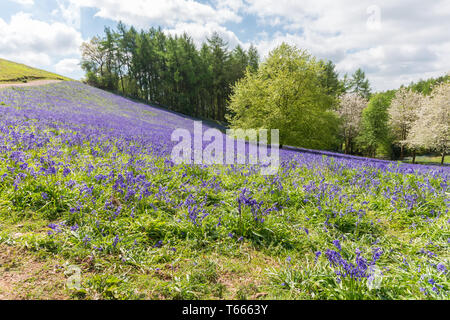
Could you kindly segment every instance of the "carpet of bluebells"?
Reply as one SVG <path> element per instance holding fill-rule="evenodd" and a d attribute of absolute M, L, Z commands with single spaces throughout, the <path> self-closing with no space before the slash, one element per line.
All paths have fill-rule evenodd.
<path fill-rule="evenodd" d="M 280 150 L 281 167 L 276 175 L 261 175 L 257 165 L 176 165 L 170 160 L 172 131 L 177 128 L 193 129 L 193 120 L 161 109 L 142 104 L 75 82 L 65 82 L 37 87 L 0 89 L 0 243 L 24 246 L 30 250 L 80 265 L 83 274 L 81 288 L 71 289 L 74 297 L 114 299 L 136 299 L 145 298 L 180 299 L 255 298 L 282 299 L 449 299 L 450 194 L 448 189 L 450 167 L 411 165 L 310 150 Z M 16 226 L 23 226 L 18 236 Z"/>

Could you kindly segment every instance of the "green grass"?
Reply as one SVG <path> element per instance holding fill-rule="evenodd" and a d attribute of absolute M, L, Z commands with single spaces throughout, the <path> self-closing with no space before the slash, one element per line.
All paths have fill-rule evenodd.
<path fill-rule="evenodd" d="M 53 73 L 38 69 L 27 66 L 26 65 L 13 62 L 6 60 L 0 58 L 0 83 L 5 82 L 25 82 L 35 80 L 70 80 L 69 78 L 58 75 Z"/>
<path fill-rule="evenodd" d="M 328 231 L 324 232 L 324 222 L 333 209 L 343 212 L 347 206 L 324 196 L 331 203 L 319 212 L 315 203 L 303 203 L 308 194 L 289 183 L 300 180 L 317 182 L 316 171 L 300 168 L 283 177 L 285 184 L 282 191 L 269 194 L 271 189 L 260 176 L 243 177 L 238 173 L 225 174 L 218 168 L 186 168 L 182 166 L 171 167 L 170 173 L 162 161 L 155 160 L 155 170 L 147 176 L 157 185 L 164 184 L 173 192 L 180 189 L 186 180 L 182 178 L 182 173 L 189 173 L 192 185 L 200 185 L 200 181 L 221 175 L 225 189 L 215 195 L 208 195 L 211 210 L 220 200 L 226 203 L 197 227 L 184 218 L 185 209 L 177 209 L 153 197 L 136 206 L 133 217 L 129 216 L 135 200 L 121 201 L 125 209 L 116 220 L 110 220 L 103 207 L 114 192 L 112 188 L 97 184 L 82 171 L 65 179 L 62 175 L 57 178 L 63 182 L 57 187 L 51 178 L 41 177 L 29 181 L 16 191 L 12 182 L 5 180 L 0 184 L 0 242 L 10 246 L 27 249 L 46 261 L 65 266 L 75 265 L 81 269 L 81 289 L 69 290 L 63 287 L 52 295 L 77 299 L 251 299 L 256 297 L 270 299 L 447 299 L 448 275 L 440 273 L 431 265 L 441 262 L 447 265 L 448 215 L 432 216 L 433 223 L 426 222 L 422 216 L 428 214 L 427 207 L 418 207 L 410 211 L 398 204 L 397 212 L 391 210 L 389 200 L 380 198 L 381 190 L 372 195 L 345 182 L 359 176 L 356 169 L 337 175 L 331 170 L 321 170 L 328 181 L 338 183 L 356 197 L 353 202 L 359 209 L 363 200 L 368 201 L 366 216 L 350 215 L 331 217 Z M 363 250 L 365 257 L 370 257 L 375 239 L 384 252 L 377 266 L 384 274 L 381 288 L 368 290 L 367 280 L 359 282 L 349 279 L 339 282 L 333 269 L 323 255 L 314 263 L 314 251 L 333 248 L 331 240 L 344 236 L 342 254 L 349 261 L 354 261 L 356 248 Z M 263 187 L 254 197 L 279 202 L 289 194 L 290 200 L 285 200 L 286 207 L 277 214 L 267 216 L 264 224 L 255 224 L 247 207 L 240 216 L 236 210 L 234 188 L 246 182 Z M 67 203 L 77 203 L 79 192 L 64 185 L 71 179 L 78 182 L 88 181 L 95 186 L 94 195 L 103 189 L 97 205 L 87 203 L 90 209 L 72 213 L 64 209 L 66 203 L 58 201 L 62 195 Z M 408 186 L 424 179 L 396 174 L 376 174 L 388 186 Z M 76 232 L 66 228 L 59 234 L 47 235 L 48 224 L 63 222 L 80 225 Z M 433 292 L 427 278 L 435 279 L 444 289 L 438 293 Z M 428 260 L 420 252 L 422 248 L 433 250 L 439 257 Z M 443 196 L 428 200 L 437 208 L 443 208 Z M 125 230 L 117 247 L 112 245 L 114 236 L 121 230 Z M 186 199 L 184 191 L 171 194 L 179 200 Z M 100 221 L 105 237 L 96 229 L 96 221 Z M 41 200 L 42 189 L 50 195 L 48 200 Z M 159 238 L 163 240 L 163 247 L 153 247 Z M 103 251 L 95 250 L 94 245 L 104 245 Z M 86 244 L 83 239 L 88 236 L 94 244 Z M 216 227 L 219 215 L 224 226 Z M 16 288 L 24 294 L 28 287 Z M 198 191 L 203 195 L 208 190 L 204 188 Z M 428 291 L 427 296 L 421 292 L 421 287 Z M 0 166 L 0 172 L 5 172 L 6 166 Z M 236 238 L 240 235 L 245 237 L 241 242 Z M 94 208 L 98 215 L 89 214 Z M 231 238 L 227 235 L 230 231 L 235 235 Z M 310 229 L 308 233 L 298 227 Z M 159 209 L 155 212 L 151 204 Z"/>
<path fill-rule="evenodd" d="M 403 173 L 369 166 L 351 167 L 341 160 L 303 155 L 289 166 L 285 165 L 276 176 L 263 176 L 249 167 L 174 165 L 165 159 L 146 152 L 131 153 L 123 147 L 130 144 L 114 138 L 104 139 L 84 130 L 85 122 L 78 125 L 44 122 L 28 118 L 30 113 L 20 108 L 35 107 L 38 103 L 20 105 L 21 98 L 10 108 L 11 100 L 3 107 L 11 117 L 24 114 L 14 122 L 7 117 L 0 133 L 0 146 L 9 147 L 0 153 L 0 297 L 14 290 L 15 297 L 51 299 L 366 299 L 449 299 L 450 287 L 450 215 L 448 209 L 448 176 L 446 172 Z M 361 257 L 375 264 L 369 273 L 377 276 L 378 285 L 373 285 L 370 278 L 340 278 L 336 273 L 339 269 L 326 258 L 330 250 L 338 250 L 346 262 L 355 264 Z M 60 113 L 69 99 L 89 99 L 89 106 L 101 105 L 103 113 L 108 107 L 118 115 L 133 116 L 96 94 L 88 95 L 86 89 L 70 96 L 68 85 L 57 84 L 52 95 L 62 98 L 55 103 Z M 65 284 L 71 276 L 71 266 L 80 269 L 80 286 L 72 289 Z M 158 110 L 137 109 L 137 118 L 153 121 Z M 249 192 L 244 195 L 256 201 L 239 202 L 244 187 Z M 22 276 L 14 284 L 2 272 Z M 379 248 L 383 254 L 375 261 L 373 255 Z M 42 175 L 51 165 L 56 167 L 54 172 Z M 56 279 L 57 286 L 47 285 L 48 279 Z M 39 88 L 31 88 L 37 101 Z M 194 221 L 193 208 L 200 209 Z M 90 133 L 79 138 L 74 133 Z M 339 250 L 334 244 L 340 239 Z M 65 174 L 65 165 L 71 166 Z M 34 137 L 35 144 L 28 143 Z"/>
<path fill-rule="evenodd" d="M 426 164 L 424 165 L 431 164 L 438 164 L 438 166 L 441 162 L 441 156 L 424 155 L 422 156 L 416 156 L 415 162 L 418 164 Z M 450 156 L 446 156 L 444 159 L 444 163 L 446 164 L 450 164 Z M 411 163 L 412 161 L 412 157 L 406 157 L 403 162 L 407 163 Z"/>

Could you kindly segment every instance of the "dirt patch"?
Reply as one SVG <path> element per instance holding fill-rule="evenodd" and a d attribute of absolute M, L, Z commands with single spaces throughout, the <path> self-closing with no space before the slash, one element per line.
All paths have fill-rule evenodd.
<path fill-rule="evenodd" d="M 44 300 L 64 299 L 68 299 L 69 295 L 66 293 L 65 284 L 66 281 L 63 268 L 46 261 L 42 261 L 23 249 L 12 247 L 5 245 L 0 245 L 0 300 L 46 299 Z"/>
<path fill-rule="evenodd" d="M 266 272 L 267 267 L 279 267 L 279 263 L 273 259 L 257 251 L 247 248 L 243 248 L 243 253 L 241 257 L 237 258 L 229 258 L 225 261 L 220 261 L 218 262 L 220 269 L 218 282 L 222 283 L 226 287 L 231 299 L 260 299 L 266 297 L 268 293 L 264 292 L 267 277 Z"/>
<path fill-rule="evenodd" d="M 63 80 L 34 80 L 36 81 L 32 81 L 24 83 L 19 82 L 15 83 L 0 83 L 0 90 L 1 88 L 14 87 L 20 87 L 35 86 L 48 84 L 60 82 Z"/>

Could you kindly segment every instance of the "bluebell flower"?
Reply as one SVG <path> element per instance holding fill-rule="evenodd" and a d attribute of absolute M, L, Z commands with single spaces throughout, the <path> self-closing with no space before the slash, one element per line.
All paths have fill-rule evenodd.
<path fill-rule="evenodd" d="M 321 251 L 316 251 L 315 254 L 315 261 L 316 263 L 318 259 L 322 253 Z"/>
<path fill-rule="evenodd" d="M 340 251 L 341 250 L 341 246 L 340 241 L 336 239 L 337 240 L 333 240 L 332 242 L 336 248 Z"/>
<path fill-rule="evenodd" d="M 439 262 L 437 266 L 436 266 L 438 270 L 439 271 L 444 273 L 446 272 L 446 268 L 444 264 L 440 263 Z"/>
<path fill-rule="evenodd" d="M 160 248 L 163 244 L 162 240 L 160 240 L 152 247 L 156 248 Z"/>
<path fill-rule="evenodd" d="M 86 235 L 83 239 L 83 242 L 86 247 L 87 245 L 91 240 L 91 238 L 87 236 Z"/>
<path fill-rule="evenodd" d="M 116 235 L 113 241 L 112 246 L 115 247 L 117 246 L 117 244 L 120 240 L 118 235 Z"/>

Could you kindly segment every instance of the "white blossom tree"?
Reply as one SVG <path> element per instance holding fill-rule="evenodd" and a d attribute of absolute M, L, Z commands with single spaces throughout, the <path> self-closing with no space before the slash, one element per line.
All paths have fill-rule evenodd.
<path fill-rule="evenodd" d="M 421 109 L 425 99 L 421 94 L 401 87 L 396 93 L 392 101 L 388 111 L 389 115 L 389 125 L 394 135 L 394 144 L 400 145 L 400 157 L 403 158 L 405 146 L 407 145 L 406 140 L 410 131 L 418 117 L 419 111 Z M 413 152 L 413 164 L 415 161 L 415 152 L 416 148 L 411 148 Z"/>
<path fill-rule="evenodd" d="M 102 46 L 101 39 L 98 37 L 94 37 L 88 42 L 83 42 L 80 49 L 82 56 L 82 62 L 88 70 L 95 71 L 99 71 L 101 76 L 103 76 L 103 69 L 106 62 L 106 55 L 104 51 L 101 46 Z"/>
<path fill-rule="evenodd" d="M 340 100 L 339 107 L 337 111 L 338 115 L 342 121 L 342 133 L 344 138 L 345 148 L 345 154 L 353 153 L 353 140 L 359 133 L 363 109 L 367 107 L 368 101 L 356 93 L 345 93 L 340 96 Z"/>
<path fill-rule="evenodd" d="M 433 149 L 441 153 L 441 164 L 444 163 L 445 156 L 449 149 L 450 141 L 450 82 L 442 83 L 433 89 L 431 96 L 425 102 L 420 110 L 418 117 L 410 131 L 407 138 L 407 142 L 408 146 L 415 147 L 419 146 L 421 147 Z"/>

